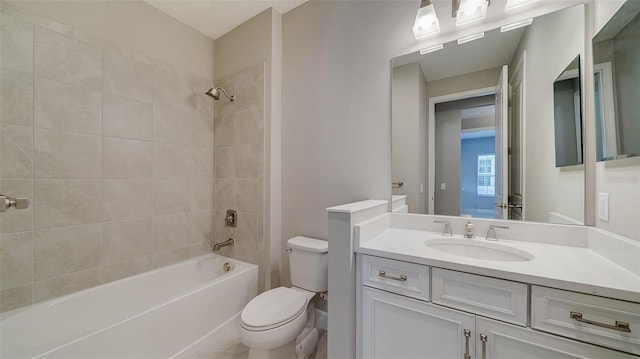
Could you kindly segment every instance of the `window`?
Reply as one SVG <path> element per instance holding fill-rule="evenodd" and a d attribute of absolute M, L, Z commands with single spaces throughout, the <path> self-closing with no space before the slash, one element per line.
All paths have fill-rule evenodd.
<path fill-rule="evenodd" d="M 477 196 L 495 196 L 495 154 L 483 154 L 477 156 L 478 160 L 477 165 Z"/>

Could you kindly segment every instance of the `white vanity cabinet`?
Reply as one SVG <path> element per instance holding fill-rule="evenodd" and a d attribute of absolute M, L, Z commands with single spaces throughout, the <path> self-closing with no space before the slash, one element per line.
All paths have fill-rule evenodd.
<path fill-rule="evenodd" d="M 606 359 L 639 358 L 632 355 L 528 328 L 530 285 L 526 284 L 367 255 L 358 255 L 359 287 L 358 359 L 407 359 L 411 358 L 440 359 L 496 359 L 581 358 Z M 588 338 L 578 332 L 573 338 Z M 607 345 L 616 349 L 625 347 L 618 345 Z M 605 346 L 605 341 L 590 341 Z M 571 338 L 569 333 L 557 333 Z M 637 308 L 635 303 L 629 310 Z M 626 348 L 627 352 L 635 352 Z"/>

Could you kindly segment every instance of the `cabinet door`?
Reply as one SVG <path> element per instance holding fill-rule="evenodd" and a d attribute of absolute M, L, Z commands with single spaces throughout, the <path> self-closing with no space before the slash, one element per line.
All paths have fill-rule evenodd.
<path fill-rule="evenodd" d="M 527 328 L 523 328 L 508 324 L 478 317 L 476 321 L 476 347 L 477 359 L 538 359 L 543 358 L 566 359 L 604 359 L 629 359 L 637 357 L 612 350 L 543 333 Z"/>
<path fill-rule="evenodd" d="M 468 347 L 470 358 L 474 358 L 475 316 L 440 307 L 421 301 L 363 286 L 362 345 L 362 354 L 365 359 L 411 359 L 415 358 L 428 359 L 464 359 Z M 470 335 L 465 337 L 465 331 Z"/>

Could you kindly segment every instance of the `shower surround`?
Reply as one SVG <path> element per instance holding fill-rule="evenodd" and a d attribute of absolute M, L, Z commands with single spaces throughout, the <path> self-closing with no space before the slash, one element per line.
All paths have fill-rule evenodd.
<path fill-rule="evenodd" d="M 214 138 L 213 119 L 214 101 L 203 93 L 212 85 L 211 80 L 199 77 L 64 25 L 31 15 L 3 3 L 1 24 L 0 193 L 31 199 L 31 207 L 26 210 L 10 210 L 0 215 L 0 312 L 53 298 L 184 260 L 211 251 L 214 216 Z M 251 208 L 259 179 L 234 179 L 233 184 L 239 210 L 254 216 L 240 215 L 240 223 L 259 222 L 261 212 Z M 238 239 L 243 247 L 254 245 Z M 246 96 L 237 105 L 247 104 Z M 245 257 L 241 250 L 236 257 Z M 249 197 L 240 193 L 246 189 Z"/>

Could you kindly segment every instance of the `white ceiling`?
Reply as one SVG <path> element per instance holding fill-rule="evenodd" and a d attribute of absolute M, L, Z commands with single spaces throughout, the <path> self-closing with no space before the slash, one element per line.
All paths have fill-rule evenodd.
<path fill-rule="evenodd" d="M 268 8 L 272 7 L 278 12 L 283 14 L 302 4 L 308 0 L 260 0 L 256 1 L 244 0 L 143 0 L 147 3 L 190 27 L 214 40 L 220 37 Z"/>

